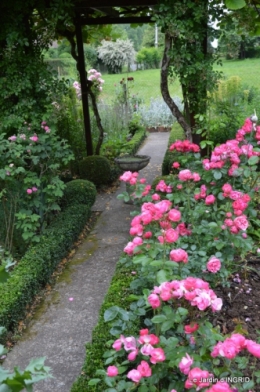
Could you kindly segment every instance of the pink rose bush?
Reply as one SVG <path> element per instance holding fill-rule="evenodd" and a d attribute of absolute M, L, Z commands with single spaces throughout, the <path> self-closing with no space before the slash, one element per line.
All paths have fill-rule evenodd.
<path fill-rule="evenodd" d="M 15 204 L 19 200 L 17 205 L 13 204 L 15 198 L 10 199 L 10 210 L 15 211 L 13 225 L 19 228 L 22 238 L 27 245 L 33 242 L 39 242 L 41 234 L 46 225 L 53 217 L 53 213 L 57 213 L 60 209 L 58 201 L 62 196 L 65 185 L 60 176 L 61 171 L 73 159 L 73 155 L 66 141 L 57 136 L 54 131 L 51 134 L 51 129 L 47 122 L 43 120 L 39 125 L 31 124 L 24 120 L 23 124 L 16 134 L 7 138 L 2 132 L 0 147 L 1 165 L 0 173 L 1 177 L 3 194 L 9 194 L 12 189 L 19 189 L 20 195 L 17 191 Z M 13 243 L 14 230 L 8 229 L 6 235 L 6 243 Z"/>
<path fill-rule="evenodd" d="M 254 194 L 259 191 L 255 186 L 258 176 L 255 169 L 259 159 L 259 153 L 255 148 L 260 140 L 260 127 L 255 127 L 249 118 L 237 133 L 236 138 L 216 147 L 209 158 L 199 161 L 199 147 L 188 141 L 177 141 L 169 147 L 174 154 L 172 167 L 173 173 L 149 187 L 144 178 L 138 179 L 138 173 L 126 172 L 119 178 L 129 185 L 129 192 L 140 207 L 131 220 L 130 231 L 131 239 L 124 249 L 123 263 L 136 271 L 131 284 L 134 299 L 127 312 L 119 308 L 112 327 L 123 330 L 112 344 L 112 350 L 105 354 L 109 364 L 113 362 L 119 369 L 122 362 L 126 368 L 124 372 L 111 377 L 106 372 L 108 386 L 116 388 L 117 384 L 126 391 L 133 389 L 149 391 L 175 392 L 185 390 L 208 392 L 225 392 L 244 391 L 243 385 L 217 380 L 222 372 L 231 378 L 233 374 L 243 376 L 243 369 L 238 365 L 242 362 L 245 369 L 250 366 L 250 354 L 257 360 L 260 356 L 260 344 L 235 332 L 224 335 L 207 320 L 208 313 L 221 312 L 223 304 L 213 289 L 216 284 L 225 284 L 230 274 L 236 272 L 233 261 L 236 254 L 243 256 L 248 252 L 255 252 L 257 247 L 250 235 L 252 221 L 256 214 L 254 210 Z M 123 332 L 133 320 L 139 319 L 140 314 L 147 328 L 141 329 L 138 336 L 125 336 Z M 260 381 L 255 377 L 254 385 Z"/>

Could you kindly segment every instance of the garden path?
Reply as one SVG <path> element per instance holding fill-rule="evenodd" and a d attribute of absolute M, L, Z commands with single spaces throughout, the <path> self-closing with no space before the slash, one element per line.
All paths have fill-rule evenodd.
<path fill-rule="evenodd" d="M 115 270 L 115 266 L 124 247 L 129 240 L 130 212 L 134 209 L 133 205 L 128 205 L 117 199 L 117 195 L 125 190 L 125 185 L 121 184 L 114 193 L 99 193 L 92 210 L 102 212 L 90 234 L 83 240 L 53 288 L 36 311 L 34 316 L 22 337 L 8 355 L 4 363 L 4 367 L 12 369 L 15 365 L 24 369 L 32 358 L 47 357 L 45 364 L 51 367 L 54 378 L 45 380 L 35 384 L 34 392 L 69 392 L 74 381 L 80 373 L 85 355 L 85 343 L 91 341 L 91 333 L 98 319 L 99 310 Z M 169 133 L 151 133 L 137 153 L 152 156 L 149 165 L 139 172 L 150 184 L 155 177 L 161 174 L 161 165 L 168 143 Z"/>

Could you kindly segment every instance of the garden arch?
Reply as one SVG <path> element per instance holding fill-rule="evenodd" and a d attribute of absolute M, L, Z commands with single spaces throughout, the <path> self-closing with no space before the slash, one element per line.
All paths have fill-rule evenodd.
<path fill-rule="evenodd" d="M 153 7 L 157 4 L 157 0 L 103 0 L 99 1 L 95 0 L 83 0 L 80 2 L 75 3 L 75 27 L 78 58 L 77 66 L 80 78 L 82 97 L 83 114 L 87 149 L 87 155 L 93 155 L 93 149 L 89 111 L 88 90 L 88 84 L 86 74 L 83 45 L 82 26 L 87 25 L 118 24 L 122 24 L 126 23 L 135 24 L 152 23 L 151 16 Z"/>

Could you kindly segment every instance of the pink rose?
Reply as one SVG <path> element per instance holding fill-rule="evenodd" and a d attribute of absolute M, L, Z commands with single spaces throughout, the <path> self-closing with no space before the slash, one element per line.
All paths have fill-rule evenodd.
<path fill-rule="evenodd" d="M 128 337 L 122 337 L 122 339 L 125 351 L 136 350 L 136 339 L 132 336 Z"/>
<path fill-rule="evenodd" d="M 150 294 L 148 297 L 148 301 L 152 307 L 154 309 L 160 307 L 161 304 L 160 301 L 159 297 L 155 294 Z"/>
<path fill-rule="evenodd" d="M 107 368 L 107 372 L 106 373 L 108 377 L 114 377 L 118 375 L 118 368 L 115 366 L 110 366 Z"/>
<path fill-rule="evenodd" d="M 260 344 L 257 343 L 251 340 L 246 340 L 246 347 L 249 352 L 253 355 L 258 358 L 260 358 Z"/>
<path fill-rule="evenodd" d="M 216 200 L 215 196 L 211 194 L 211 195 L 206 196 L 205 200 L 205 204 L 208 205 L 214 204 L 215 200 Z"/>
<path fill-rule="evenodd" d="M 184 329 L 185 333 L 190 334 L 191 334 L 197 330 L 198 330 L 199 326 L 196 322 L 195 324 L 192 325 L 188 325 L 184 326 Z"/>
<path fill-rule="evenodd" d="M 34 136 L 30 137 L 30 141 L 31 140 L 35 142 L 39 141 L 38 140 L 38 137 L 35 133 Z"/>
<path fill-rule="evenodd" d="M 176 169 L 180 167 L 180 164 L 178 162 L 174 162 L 172 165 L 172 167 Z"/>
<path fill-rule="evenodd" d="M 181 214 L 179 210 L 175 209 L 171 209 L 168 214 L 168 219 L 174 222 L 177 222 L 181 220 Z"/>
<path fill-rule="evenodd" d="M 148 239 L 152 237 L 152 232 L 150 231 L 148 231 L 144 233 L 143 236 L 145 239 Z"/>
<path fill-rule="evenodd" d="M 129 361 L 133 361 L 135 360 L 137 355 L 138 355 L 139 350 L 137 349 L 136 349 L 132 351 L 128 354 L 128 357 L 127 357 Z"/>
<path fill-rule="evenodd" d="M 14 135 L 10 137 L 9 136 L 8 140 L 13 141 L 14 141 L 18 138 Z"/>
<path fill-rule="evenodd" d="M 152 375 L 152 371 L 149 365 L 146 361 L 141 361 L 140 365 L 137 366 L 137 369 L 140 373 L 142 377 L 150 377 Z"/>
<path fill-rule="evenodd" d="M 165 241 L 169 243 L 172 243 L 177 241 L 179 237 L 179 235 L 177 231 L 171 228 L 165 231 Z"/>
<path fill-rule="evenodd" d="M 176 262 L 180 262 L 187 263 L 188 261 L 188 255 L 186 251 L 180 248 L 176 249 L 175 249 L 170 252 L 170 260 Z"/>
<path fill-rule="evenodd" d="M 158 362 L 163 362 L 166 358 L 164 352 L 162 348 L 155 348 L 151 351 L 150 356 L 150 362 L 154 364 L 156 364 Z"/>
<path fill-rule="evenodd" d="M 209 272 L 215 273 L 219 271 L 221 267 L 221 261 L 217 258 L 214 256 L 212 256 L 208 262 L 207 264 L 207 268 Z"/>
<path fill-rule="evenodd" d="M 216 384 L 212 385 L 210 389 L 206 389 L 208 390 L 205 392 L 234 392 L 234 389 L 230 388 L 230 387 L 226 382 L 222 381 L 218 381 Z"/>
<path fill-rule="evenodd" d="M 186 352 L 186 356 L 182 358 L 180 364 L 179 362 L 179 367 L 181 372 L 186 375 L 189 373 L 191 365 L 193 364 L 193 358 L 191 358 Z"/>
<path fill-rule="evenodd" d="M 127 377 L 128 378 L 132 380 L 133 382 L 138 383 L 140 382 L 138 381 L 140 381 L 142 377 L 141 373 L 137 370 L 136 369 L 132 369 L 132 370 L 128 372 Z"/>
<path fill-rule="evenodd" d="M 193 179 L 193 175 L 190 170 L 186 169 L 185 170 L 181 170 L 178 175 L 179 180 L 182 181 L 187 181 Z"/>
<path fill-rule="evenodd" d="M 245 230 L 247 229 L 249 224 L 246 216 L 244 215 L 243 215 L 236 217 L 234 220 L 234 224 L 237 228 L 241 230 Z"/>
<path fill-rule="evenodd" d="M 118 351 L 121 350 L 122 346 L 122 341 L 121 339 L 117 339 L 113 344 L 112 346 L 114 350 Z"/>
<path fill-rule="evenodd" d="M 29 188 L 28 188 L 26 192 L 28 193 L 26 194 L 32 194 L 33 190 Z"/>
<path fill-rule="evenodd" d="M 193 174 L 193 178 L 194 182 L 196 182 L 200 181 L 201 178 L 199 174 L 195 172 Z"/>

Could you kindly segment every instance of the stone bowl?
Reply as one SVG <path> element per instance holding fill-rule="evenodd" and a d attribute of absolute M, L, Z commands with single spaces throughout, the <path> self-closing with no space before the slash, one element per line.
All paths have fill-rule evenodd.
<path fill-rule="evenodd" d="M 120 168 L 125 171 L 128 171 L 135 172 L 140 170 L 147 166 L 151 158 L 150 156 L 144 155 L 136 155 L 130 156 L 124 156 L 116 158 L 115 157 L 115 161 Z"/>

